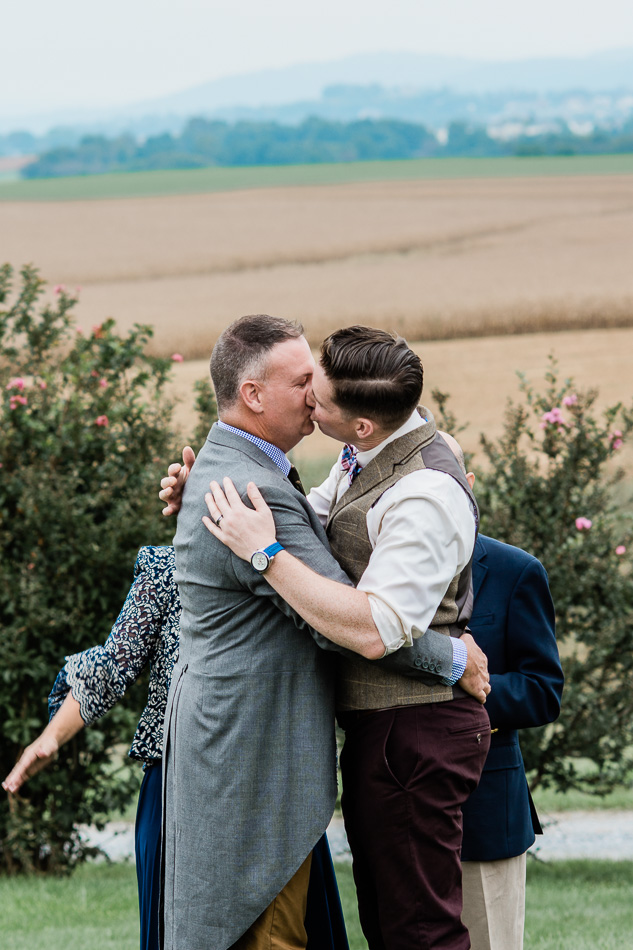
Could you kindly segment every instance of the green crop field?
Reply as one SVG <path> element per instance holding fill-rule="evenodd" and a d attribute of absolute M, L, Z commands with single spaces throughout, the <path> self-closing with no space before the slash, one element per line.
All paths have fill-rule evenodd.
<path fill-rule="evenodd" d="M 503 158 L 445 158 L 280 166 L 234 167 L 211 167 L 202 169 L 142 172 L 0 182 L 0 201 L 63 201 L 188 194 L 294 186 L 348 184 L 357 182 L 465 178 L 496 178 L 633 174 L 633 154 L 618 155 Z"/>

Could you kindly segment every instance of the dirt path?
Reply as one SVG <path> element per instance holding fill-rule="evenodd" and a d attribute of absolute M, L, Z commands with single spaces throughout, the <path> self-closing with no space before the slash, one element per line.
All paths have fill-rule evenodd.
<path fill-rule="evenodd" d="M 561 812 L 541 815 L 544 831 L 530 851 L 543 861 L 588 858 L 615 860 L 633 860 L 633 810 L 627 811 L 613 811 Z M 113 860 L 126 860 L 134 858 L 134 839 L 133 826 L 127 822 L 109 823 L 101 832 L 84 825 L 80 830 L 83 839 L 101 848 Z M 334 817 L 328 829 L 328 837 L 333 858 L 337 860 L 348 861 L 351 857 L 342 818 Z"/>

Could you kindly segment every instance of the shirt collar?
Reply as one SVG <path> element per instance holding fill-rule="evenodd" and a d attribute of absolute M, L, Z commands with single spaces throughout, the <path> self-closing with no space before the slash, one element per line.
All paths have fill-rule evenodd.
<path fill-rule="evenodd" d="M 396 430 L 380 443 L 371 449 L 358 452 L 356 457 L 359 464 L 364 468 L 390 443 L 410 432 L 422 426 L 426 420 L 419 413 L 417 408 L 406 421 Z"/>
<path fill-rule="evenodd" d="M 219 428 L 233 433 L 240 436 L 253 443 L 265 453 L 278 467 L 287 478 L 291 468 L 291 464 L 284 453 L 276 446 L 250 433 L 218 420 L 217 424 Z"/>

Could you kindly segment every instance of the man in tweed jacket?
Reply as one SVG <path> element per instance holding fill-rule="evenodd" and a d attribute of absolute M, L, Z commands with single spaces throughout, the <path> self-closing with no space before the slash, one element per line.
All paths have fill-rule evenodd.
<path fill-rule="evenodd" d="M 210 481 L 230 472 L 240 493 L 255 477 L 277 518 L 281 542 L 320 575 L 349 586 L 349 580 L 330 554 L 320 520 L 288 477 L 293 475 L 284 454 L 313 429 L 308 401 L 313 367 L 311 354 L 299 328 L 267 316 L 239 320 L 225 331 L 214 350 L 211 366 L 221 421 L 211 431 L 187 483 L 175 538 L 176 574 L 183 604 L 180 657 L 174 672 L 166 716 L 164 810 L 164 946 L 170 950 L 254 950 L 261 947 L 304 947 L 303 917 L 311 851 L 331 818 L 336 792 L 333 723 L 333 680 L 328 653 L 316 647 L 330 645 L 273 591 L 261 574 L 231 554 L 203 527 L 204 495 Z M 375 659 L 386 651 L 369 611 L 333 636 L 340 646 Z M 447 668 L 447 638 L 430 636 L 420 654 L 410 651 L 410 673 L 423 667 Z"/>
<path fill-rule="evenodd" d="M 404 659 L 416 645 L 435 634 L 456 642 L 450 673 L 432 682 L 407 679 L 378 663 L 369 664 L 348 654 L 337 661 L 337 714 L 347 736 L 342 756 L 344 818 L 352 851 L 362 927 L 371 950 L 411 950 L 419 947 L 467 950 L 471 943 L 461 919 L 461 805 L 478 782 L 490 739 L 489 719 L 479 703 L 457 686 L 460 639 L 472 610 L 471 566 L 478 512 L 470 487 L 445 441 L 437 434 L 432 416 L 423 406 L 416 409 L 422 387 L 422 366 L 403 339 L 371 328 L 354 327 L 336 332 L 324 342 L 313 380 L 314 417 L 324 432 L 348 443 L 329 479 L 309 497 L 325 524 L 332 552 L 358 588 L 354 590 L 314 571 L 284 548 L 271 513 L 253 483 L 246 488 L 255 511 L 244 505 L 230 480 L 212 482 L 207 502 L 211 518 L 204 521 L 212 535 L 253 566 L 260 548 L 277 553 L 264 567 L 269 585 L 326 637 L 341 643 L 341 631 L 370 630 L 372 620 L 387 653 Z M 420 658 L 423 669 L 438 671 L 433 660 Z M 490 687 L 484 682 L 478 700 L 483 701 Z"/>

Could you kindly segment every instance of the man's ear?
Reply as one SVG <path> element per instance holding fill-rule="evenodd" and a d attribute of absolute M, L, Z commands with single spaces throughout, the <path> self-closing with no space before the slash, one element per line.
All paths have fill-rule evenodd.
<path fill-rule="evenodd" d="M 354 427 L 356 434 L 360 440 L 365 440 L 369 438 L 374 434 L 376 427 L 374 423 L 370 419 L 362 418 L 357 418 L 354 423 Z"/>
<path fill-rule="evenodd" d="M 260 413 L 264 410 L 261 400 L 261 384 L 255 380 L 244 380 L 240 386 L 240 395 L 244 404 L 251 412 Z"/>
<path fill-rule="evenodd" d="M 472 490 L 473 489 L 476 478 L 475 474 L 472 472 L 470 472 L 466 474 L 466 478 L 468 482 L 471 489 Z"/>

